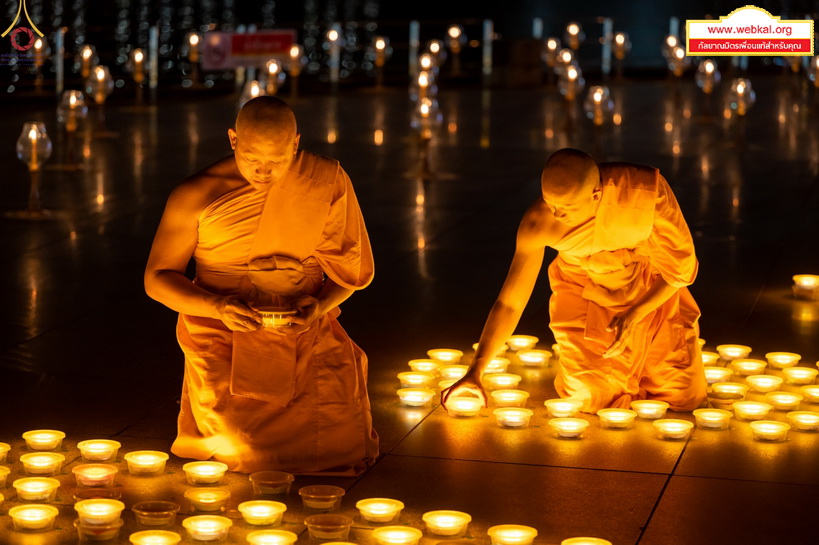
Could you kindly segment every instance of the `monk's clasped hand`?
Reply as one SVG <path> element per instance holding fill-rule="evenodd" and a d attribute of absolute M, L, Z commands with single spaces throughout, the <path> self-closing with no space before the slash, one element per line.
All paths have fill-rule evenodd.
<path fill-rule="evenodd" d="M 293 308 L 299 312 L 291 318 L 291 322 L 292 332 L 297 333 L 309 329 L 312 324 L 321 317 L 320 301 L 312 296 L 306 295 L 302 295 L 295 300 L 292 304 Z"/>
<path fill-rule="evenodd" d="M 603 355 L 603 357 L 608 358 L 616 357 L 624 351 L 629 340 L 633 332 L 636 321 L 630 312 L 624 312 L 614 316 L 606 330 L 615 332 L 615 339 Z"/>
<path fill-rule="evenodd" d="M 262 327 L 262 321 L 261 316 L 244 301 L 240 298 L 236 296 L 229 296 L 224 298 L 218 303 L 217 308 L 221 320 L 232 331 L 246 332 L 255 331 Z"/>

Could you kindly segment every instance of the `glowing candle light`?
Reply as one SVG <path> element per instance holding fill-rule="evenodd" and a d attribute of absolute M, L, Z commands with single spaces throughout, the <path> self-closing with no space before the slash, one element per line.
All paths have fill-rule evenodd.
<path fill-rule="evenodd" d="M 564 38 L 572 50 L 577 50 L 585 36 L 579 24 L 575 22 L 570 22 L 566 27 L 564 35 Z"/>
<path fill-rule="evenodd" d="M 748 389 L 748 386 L 744 384 L 731 382 L 717 382 L 712 385 L 712 397 L 724 400 L 743 400 Z"/>
<path fill-rule="evenodd" d="M 33 477 L 17 479 L 12 483 L 17 492 L 18 499 L 24 501 L 51 501 L 55 499 L 57 490 L 60 486 L 60 482 L 54 478 Z"/>
<path fill-rule="evenodd" d="M 299 488 L 299 495 L 301 496 L 304 507 L 315 509 L 334 509 L 338 507 L 346 491 L 342 488 L 330 485 L 313 485 Z"/>
<path fill-rule="evenodd" d="M 807 386 L 803 386 L 800 390 L 803 396 L 804 396 L 804 400 L 810 403 L 819 403 L 819 385 L 809 385 Z"/>
<path fill-rule="evenodd" d="M 790 425 L 783 422 L 768 420 L 753 421 L 749 424 L 751 428 L 753 439 L 758 441 L 775 442 L 781 442 L 786 440 Z"/>
<path fill-rule="evenodd" d="M 402 502 L 394 499 L 384 498 L 370 498 L 361 500 L 356 503 L 356 507 L 359 511 L 361 517 L 366 521 L 382 523 L 391 522 L 399 516 L 404 507 Z"/>
<path fill-rule="evenodd" d="M 539 341 L 539 337 L 528 335 L 513 335 L 507 340 L 507 344 L 511 350 L 516 351 L 533 349 Z"/>
<path fill-rule="evenodd" d="M 701 353 L 702 361 L 704 366 L 711 366 L 716 365 L 720 357 L 718 353 L 709 351 L 702 351 Z"/>
<path fill-rule="evenodd" d="M 556 398 L 547 400 L 544 403 L 547 409 L 549 416 L 559 418 L 573 417 L 579 412 L 583 405 L 583 401 L 579 399 L 569 398 Z"/>
<path fill-rule="evenodd" d="M 95 54 L 95 47 L 88 45 L 84 45 L 81 50 L 80 54 L 81 62 L 81 76 L 84 80 L 89 77 L 94 60 Z"/>
<path fill-rule="evenodd" d="M 277 525 L 281 523 L 283 515 L 287 508 L 285 504 L 277 501 L 259 500 L 241 502 L 237 507 L 245 522 L 252 525 L 261 526 Z"/>
<path fill-rule="evenodd" d="M 445 406 L 449 416 L 456 417 L 470 417 L 478 415 L 482 406 L 482 405 L 480 400 L 474 397 L 449 397 Z"/>
<path fill-rule="evenodd" d="M 800 275 L 793 275 L 793 292 L 795 297 L 802 299 L 814 300 L 819 299 L 819 275 L 800 274 Z"/>
<path fill-rule="evenodd" d="M 253 545 L 292 545 L 298 540 L 298 535 L 292 532 L 283 530 L 261 530 L 249 533 L 246 537 L 248 544 Z"/>
<path fill-rule="evenodd" d="M 490 395 L 493 402 L 496 407 L 524 407 L 530 395 L 528 392 L 515 389 L 502 389 L 491 392 Z"/>
<path fill-rule="evenodd" d="M 722 359 L 727 362 L 734 361 L 732 360 L 747 358 L 751 351 L 751 347 L 743 345 L 726 344 L 716 346 L 716 349 Z"/>
<path fill-rule="evenodd" d="M 660 419 L 664 417 L 669 406 L 669 404 L 665 402 L 657 400 L 636 400 L 631 402 L 630 406 L 632 410 L 634 410 L 640 418 L 647 419 Z"/>
<path fill-rule="evenodd" d="M 426 98 L 428 93 L 428 89 L 431 84 L 431 77 L 429 72 L 425 71 L 421 71 L 418 76 L 417 80 L 419 91 L 418 95 L 419 99 Z"/>
<path fill-rule="evenodd" d="M 12 519 L 15 531 L 40 531 L 49 530 L 53 527 L 55 519 L 58 513 L 58 508 L 48 505 L 21 505 L 9 508 L 8 514 Z"/>
<path fill-rule="evenodd" d="M 187 39 L 189 47 L 189 51 L 188 58 L 191 63 L 198 62 L 199 58 L 199 50 L 200 38 L 199 34 L 195 32 L 188 33 Z"/>
<path fill-rule="evenodd" d="M 782 370 L 786 383 L 794 385 L 812 385 L 816 379 L 819 370 L 811 368 L 801 367 L 790 367 Z"/>
<path fill-rule="evenodd" d="M 507 524 L 505 525 L 499 525 L 490 527 L 487 531 L 492 545 L 531 545 L 534 539 L 537 535 L 537 529 L 528 526 L 520 525 Z"/>
<path fill-rule="evenodd" d="M 591 537 L 575 537 L 563 540 L 562 540 L 560 545 L 612 545 L 612 542 L 604 539 Z"/>
<path fill-rule="evenodd" d="M 142 50 L 137 48 L 132 51 L 131 57 L 133 69 L 133 76 L 134 80 L 137 85 L 141 85 L 143 83 L 145 74 L 144 69 L 144 54 Z"/>
<path fill-rule="evenodd" d="M 522 379 L 520 375 L 509 373 L 492 373 L 490 374 L 484 374 L 482 380 L 484 387 L 489 390 L 516 389 Z"/>
<path fill-rule="evenodd" d="M 119 442 L 112 440 L 98 439 L 96 440 L 88 440 L 79 442 L 77 446 L 84 460 L 89 461 L 102 462 L 113 461 L 117 458 L 118 451 L 121 446 Z"/>
<path fill-rule="evenodd" d="M 788 352 L 767 352 L 765 357 L 771 367 L 777 369 L 783 369 L 796 366 L 800 361 L 802 356 L 800 354 Z"/>
<path fill-rule="evenodd" d="M 579 438 L 589 425 L 589 422 L 583 419 L 577 418 L 568 418 L 561 417 L 557 418 L 552 418 L 548 423 L 559 438 Z"/>
<path fill-rule="evenodd" d="M 731 364 L 736 374 L 741 376 L 756 375 L 762 374 L 767 366 L 767 361 L 756 359 L 735 359 Z"/>
<path fill-rule="evenodd" d="M 20 460 L 23 464 L 26 475 L 52 475 L 59 472 L 65 459 L 63 455 L 55 453 L 28 453 L 20 456 Z"/>
<path fill-rule="evenodd" d="M 75 476 L 78 486 L 95 487 L 108 487 L 113 486 L 115 477 L 119 470 L 116 466 L 107 464 L 83 464 L 73 467 L 72 472 Z"/>
<path fill-rule="evenodd" d="M 156 475 L 164 472 L 166 463 L 169 457 L 167 453 L 156 451 L 142 450 L 144 451 L 135 451 L 125 454 L 124 458 L 127 463 L 129 473 L 133 475 L 141 475 L 143 476 Z"/>
<path fill-rule="evenodd" d="M 401 404 L 408 407 L 424 407 L 429 406 L 431 401 L 435 394 L 435 390 L 428 388 L 403 388 L 398 390 L 397 394 L 398 394 Z"/>
<path fill-rule="evenodd" d="M 732 377 L 733 373 L 732 369 L 721 367 L 706 367 L 704 371 L 707 383 L 711 385 L 715 383 L 728 381 Z"/>
<path fill-rule="evenodd" d="M 436 378 L 432 373 L 418 372 L 402 372 L 397 375 L 401 385 L 401 388 L 422 388 L 430 386 Z"/>
<path fill-rule="evenodd" d="M 372 535 L 378 545 L 416 545 L 424 534 L 419 530 L 415 528 L 402 526 L 387 526 L 385 527 L 377 528 L 373 530 Z"/>
<path fill-rule="evenodd" d="M 504 428 L 525 428 L 529 426 L 530 420 L 533 414 L 532 410 L 524 408 L 510 407 L 505 407 L 501 408 L 496 408 L 493 412 L 498 426 Z"/>
<path fill-rule="evenodd" d="M 629 409 L 608 408 L 606 409 L 600 409 L 597 413 L 602 427 L 610 429 L 631 429 L 637 416 L 637 412 Z"/>
<path fill-rule="evenodd" d="M 542 367 L 548 364 L 549 359 L 552 357 L 552 353 L 545 350 L 524 350 L 518 352 L 517 355 L 520 361 L 524 366 L 531 367 Z"/>
<path fill-rule="evenodd" d="M 224 539 L 228 536 L 229 530 L 232 525 L 232 520 L 226 517 L 213 515 L 198 515 L 185 518 L 182 523 L 191 539 L 201 541 L 219 541 Z"/>
<path fill-rule="evenodd" d="M 682 440 L 687 439 L 690 434 L 691 430 L 694 426 L 694 424 L 688 421 L 676 419 L 661 419 L 653 421 L 653 425 L 659 437 L 665 440 Z"/>
<path fill-rule="evenodd" d="M 509 359 L 504 357 L 493 357 L 490 361 L 484 370 L 484 374 L 505 373 L 510 363 L 511 363 Z"/>
<path fill-rule="evenodd" d="M 697 409 L 693 411 L 697 426 L 701 428 L 715 430 L 721 430 L 728 429 L 732 415 L 732 413 L 728 411 L 719 409 L 709 409 Z"/>
<path fill-rule="evenodd" d="M 289 493 L 294 477 L 292 474 L 280 471 L 263 471 L 253 473 L 248 477 L 251 482 L 256 495 L 268 495 L 285 494 Z"/>
<path fill-rule="evenodd" d="M 193 485 L 199 485 L 216 484 L 220 482 L 228 468 L 226 464 L 220 462 L 208 461 L 201 461 L 197 462 L 191 462 L 184 464 L 182 468 L 185 473 L 188 484 Z"/>
<path fill-rule="evenodd" d="M 73 506 L 77 512 L 79 519 L 83 524 L 92 525 L 103 525 L 113 523 L 120 519 L 121 513 L 125 506 L 123 502 L 111 499 L 90 499 L 76 502 Z"/>
<path fill-rule="evenodd" d="M 306 517 L 304 522 L 308 529 L 308 533 L 311 539 L 319 541 L 334 540 L 332 541 L 346 540 L 349 534 L 349 530 L 353 522 L 352 518 L 341 515 L 329 514 L 318 514 Z"/>
<path fill-rule="evenodd" d="M 751 391 L 761 393 L 773 392 L 779 389 L 783 382 L 782 378 L 770 375 L 751 375 L 745 379 Z"/>
<path fill-rule="evenodd" d="M 441 364 L 431 359 L 413 359 L 408 362 L 409 366 L 413 372 L 419 372 L 436 374 Z"/>
<path fill-rule="evenodd" d="M 448 537 L 461 537 L 465 534 L 469 524 L 472 519 L 471 515 L 460 511 L 446 510 L 428 511 L 421 516 L 429 533 L 434 535 Z"/>
<path fill-rule="evenodd" d="M 439 373 L 442 378 L 449 380 L 458 380 L 464 376 L 468 372 L 469 367 L 465 365 L 445 365 L 439 368 Z"/>
<path fill-rule="evenodd" d="M 0 466 L 0 488 L 4 488 L 6 486 L 6 482 L 11 469 L 5 466 Z M 0 503 L 2 503 L 2 499 L 0 499 Z"/>
<path fill-rule="evenodd" d="M 458 364 L 463 354 L 461 350 L 442 348 L 440 349 L 433 349 L 428 351 L 427 354 L 430 358 L 444 364 Z"/>
<path fill-rule="evenodd" d="M 145 501 L 134 504 L 131 509 L 135 516 L 137 522 L 146 526 L 171 526 L 175 524 L 176 516 L 182 507 L 178 503 L 167 501 L 155 500 L 153 501 Z"/>
<path fill-rule="evenodd" d="M 57 430 L 34 430 L 23 433 L 22 436 L 26 443 L 26 447 L 30 450 L 42 451 L 55 450 L 59 450 L 62 445 L 62 441 L 65 437 L 65 433 Z M 34 139 L 36 140 L 37 134 L 34 130 Z"/>
<path fill-rule="evenodd" d="M 721 75 L 715 62 L 711 59 L 707 59 L 700 64 L 697 70 L 696 79 L 697 85 L 702 89 L 705 94 L 710 94 L 713 92 L 714 88 L 721 80 Z"/>
<path fill-rule="evenodd" d="M 164 530 L 146 530 L 133 533 L 128 537 L 132 545 L 177 545 L 181 540 L 181 535 L 175 532 Z"/>
<path fill-rule="evenodd" d="M 815 431 L 819 430 L 819 413 L 810 411 L 792 411 L 787 414 L 788 420 L 792 428 L 801 431 Z"/>
<path fill-rule="evenodd" d="M 302 59 L 304 55 L 303 46 L 294 43 L 291 47 L 289 51 L 290 62 L 289 71 L 291 77 L 297 77 L 300 75 L 300 71 L 302 67 Z"/>
<path fill-rule="evenodd" d="M 770 392 L 765 394 L 766 402 L 772 405 L 774 409 L 782 411 L 793 411 L 798 410 L 803 397 L 799 394 L 783 391 L 778 391 L 776 392 Z"/>
<path fill-rule="evenodd" d="M 192 510 L 207 512 L 220 511 L 224 509 L 231 495 L 229 490 L 222 488 L 192 488 L 185 491 L 184 496 L 190 503 Z"/>
<path fill-rule="evenodd" d="M 0 463 L 5 463 L 7 458 L 7 455 L 10 449 L 11 448 L 9 444 L 7 443 L 0 442 Z"/>
<path fill-rule="evenodd" d="M 773 409 L 773 406 L 767 403 L 752 401 L 739 401 L 732 405 L 736 418 L 747 421 L 761 420 L 767 417 L 769 412 Z"/>

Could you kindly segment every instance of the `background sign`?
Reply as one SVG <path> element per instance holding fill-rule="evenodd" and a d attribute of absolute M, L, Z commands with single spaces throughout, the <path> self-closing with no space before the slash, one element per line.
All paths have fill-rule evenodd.
<path fill-rule="evenodd" d="M 248 33 L 209 32 L 204 35 L 202 57 L 202 70 L 216 70 L 231 69 L 241 66 L 253 66 L 262 67 L 269 59 L 276 58 L 282 60 L 289 57 L 289 49 L 296 41 L 296 30 L 276 30 Z"/>

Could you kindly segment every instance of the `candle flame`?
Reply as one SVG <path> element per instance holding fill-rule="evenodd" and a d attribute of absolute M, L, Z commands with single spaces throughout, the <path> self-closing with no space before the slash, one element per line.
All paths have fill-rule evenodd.
<path fill-rule="evenodd" d="M 338 39 L 339 35 L 338 31 L 334 29 L 330 29 L 327 34 L 327 38 L 330 42 L 334 42 Z"/>
<path fill-rule="evenodd" d="M 461 31 L 460 27 L 456 25 L 451 25 L 448 30 L 448 34 L 451 38 L 455 39 L 461 36 Z"/>
<path fill-rule="evenodd" d="M 427 70 L 431 68 L 433 64 L 433 60 L 431 55 L 425 53 L 420 57 L 419 62 L 420 65 L 423 70 Z"/>
<path fill-rule="evenodd" d="M 678 39 L 676 36 L 672 35 L 668 35 L 666 38 L 666 43 L 669 48 L 672 48 L 678 45 Z"/>
<path fill-rule="evenodd" d="M 192 33 L 189 38 L 189 41 L 190 45 L 194 47 L 198 45 L 200 39 L 198 34 L 194 33 Z"/>
<path fill-rule="evenodd" d="M 92 56 L 93 52 L 90 46 L 87 45 L 83 47 L 82 52 L 82 57 L 84 60 L 88 60 Z"/>
<path fill-rule="evenodd" d="M 291 46 L 290 51 L 289 53 L 291 58 L 296 58 L 300 56 L 300 49 L 299 45 L 296 44 Z"/>
<path fill-rule="evenodd" d="M 625 36 L 621 33 L 619 33 L 615 35 L 615 43 L 619 45 L 623 45 L 625 42 Z"/>
<path fill-rule="evenodd" d="M 578 75 L 577 71 L 574 67 L 570 67 L 567 72 L 567 76 L 569 80 L 576 80 Z"/>
<path fill-rule="evenodd" d="M 103 81 L 105 78 L 105 72 L 103 68 L 104 67 L 97 66 L 95 69 L 95 77 L 96 77 L 98 81 Z"/>
<path fill-rule="evenodd" d="M 418 82 L 419 86 L 425 88 L 429 86 L 429 75 L 425 72 L 421 72 L 418 77 Z"/>
<path fill-rule="evenodd" d="M 706 60 L 704 64 L 705 69 L 704 67 L 706 73 L 710 74 L 714 72 L 715 67 L 713 62 L 709 60 Z"/>
<path fill-rule="evenodd" d="M 31 128 L 28 134 L 28 138 L 33 142 L 36 142 L 38 135 L 36 128 Z M 52 437 L 45 434 L 40 434 L 32 438 L 34 441 L 39 440 L 41 441 L 46 440 L 50 440 Z"/>
<path fill-rule="evenodd" d="M 140 63 L 143 61 L 144 57 L 142 50 L 138 49 L 134 51 L 134 59 L 136 63 Z"/>
<path fill-rule="evenodd" d="M 377 146 L 381 146 L 383 143 L 384 139 L 384 135 L 383 130 L 377 128 L 374 132 L 374 144 Z"/>
<path fill-rule="evenodd" d="M 381 50 L 385 49 L 386 45 L 386 41 L 382 38 L 377 38 L 375 44 L 375 46 L 377 50 Z"/>
<path fill-rule="evenodd" d="M 577 35 L 579 32 L 579 27 L 576 23 L 572 23 L 567 26 L 567 32 L 571 35 Z"/>

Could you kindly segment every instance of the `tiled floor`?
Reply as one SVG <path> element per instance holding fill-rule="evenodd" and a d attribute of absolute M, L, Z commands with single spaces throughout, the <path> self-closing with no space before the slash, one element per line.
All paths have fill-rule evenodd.
<path fill-rule="evenodd" d="M 294 102 L 305 148 L 340 159 L 352 178 L 366 218 L 377 261 L 376 281 L 343 305 L 342 323 L 370 358 L 370 391 L 383 457 L 359 479 L 297 477 L 282 528 L 303 533 L 304 514 L 295 490 L 306 483 L 336 483 L 348 488 L 340 512 L 356 519 L 352 539 L 368 544 L 371 526 L 355 514 L 354 501 L 372 496 L 397 498 L 407 504 L 400 522 L 422 528 L 421 513 L 433 509 L 459 509 L 473 515 L 467 541 L 488 544 L 487 527 L 515 522 L 538 528 L 537 545 L 552 545 L 577 534 L 604 537 L 619 545 L 815 544 L 814 514 L 819 493 L 819 434 L 793 431 L 785 444 L 752 442 L 748 423 L 734 421 L 729 431 L 696 430 L 688 442 L 657 440 L 648 421 L 624 431 L 602 430 L 595 416 L 582 440 L 559 440 L 550 433 L 543 401 L 553 396 L 554 367 L 531 370 L 514 362 L 510 370 L 521 374 L 535 413 L 532 428 L 518 430 L 498 429 L 489 410 L 472 419 L 452 419 L 439 407 L 408 409 L 398 405 L 396 374 L 432 347 L 447 346 L 467 350 L 476 341 L 514 250 L 514 235 L 521 212 L 538 196 L 540 168 L 550 152 L 567 145 L 592 151 L 597 159 L 641 162 L 659 167 L 673 187 L 694 235 L 701 268 L 692 291 L 703 311 L 702 334 L 711 349 L 721 343 L 749 344 L 756 358 L 773 349 L 800 352 L 807 367 L 819 359 L 819 303 L 795 300 L 789 292 L 793 273 L 819 273 L 819 92 L 801 78 L 776 74 L 752 75 L 759 101 L 745 120 L 724 119 L 715 99 L 709 107 L 689 76 L 682 81 L 628 81 L 612 86 L 621 123 L 594 130 L 577 104 L 567 108 L 553 89 L 442 88 L 439 99 L 444 121 L 432 144 L 432 179 L 419 178 L 418 146 L 409 125 L 410 102 L 404 89 L 342 91 L 341 95 L 307 95 Z M 78 463 L 77 441 L 112 436 L 127 450 L 150 448 L 167 451 L 174 434 L 183 362 L 174 338 L 174 314 L 143 294 L 140 276 L 167 193 L 180 179 L 229 152 L 225 132 L 236 112 L 236 97 L 166 95 L 156 108 L 136 108 L 116 94 L 103 111 L 92 107 L 90 127 L 76 138 L 84 170 L 45 170 L 42 201 L 57 214 L 53 221 L 27 222 L 0 218 L 0 301 L 0 366 L 3 388 L 0 440 L 12 444 L 4 503 L 0 504 L 0 543 L 49 545 L 75 542 L 71 468 Z M 60 475 L 58 530 L 41 534 L 14 533 L 6 510 L 18 502 L 10 483 L 21 475 L 22 432 L 36 427 L 65 430 L 67 466 Z M 65 163 L 65 137 L 58 131 L 52 102 L 10 98 L 0 106 L 8 130 L 0 133 L 3 169 L 0 208 L 7 211 L 26 206 L 26 169 L 10 154 L 23 120 L 44 120 L 56 144 L 50 167 Z M 179 459 L 171 457 L 166 477 L 141 479 L 122 473 L 118 487 L 127 506 L 146 498 L 180 499 L 185 486 Z M 543 274 L 519 327 L 549 348 L 547 280 Z M 253 494 L 244 475 L 231 474 L 227 484 L 233 493 L 228 514 L 235 519 L 229 542 L 242 543 L 249 530 L 234 508 Z M 120 542 L 139 527 L 128 510 Z M 425 536 L 424 545 L 443 540 Z"/>

